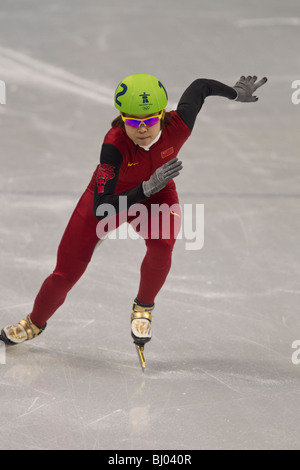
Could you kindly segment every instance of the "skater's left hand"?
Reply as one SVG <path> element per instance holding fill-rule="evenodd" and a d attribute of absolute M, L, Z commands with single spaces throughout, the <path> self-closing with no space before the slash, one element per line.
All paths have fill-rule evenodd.
<path fill-rule="evenodd" d="M 255 76 L 249 76 L 246 78 L 245 76 L 241 76 L 239 80 L 233 87 L 237 93 L 236 101 L 245 102 L 256 102 L 259 98 L 256 96 L 252 96 L 254 92 L 258 88 L 265 84 L 267 82 L 267 78 L 265 77 L 260 80 L 256 83 L 257 77 Z"/>

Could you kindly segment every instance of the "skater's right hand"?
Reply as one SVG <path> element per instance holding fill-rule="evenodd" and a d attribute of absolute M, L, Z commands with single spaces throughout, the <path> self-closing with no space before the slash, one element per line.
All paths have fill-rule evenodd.
<path fill-rule="evenodd" d="M 152 175 L 148 181 L 144 181 L 142 184 L 144 194 L 148 197 L 153 194 L 158 192 L 165 187 L 168 181 L 178 176 L 183 167 L 181 161 L 178 161 L 178 158 L 174 158 L 157 169 Z"/>

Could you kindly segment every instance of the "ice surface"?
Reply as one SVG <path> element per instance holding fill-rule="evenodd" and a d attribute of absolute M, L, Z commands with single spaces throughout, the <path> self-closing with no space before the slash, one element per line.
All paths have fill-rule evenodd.
<path fill-rule="evenodd" d="M 300 338 L 299 322 L 300 144 L 299 121 L 300 105 L 292 104 L 292 81 L 300 79 L 299 58 L 300 9 L 298 0 L 212 2 L 208 0 L 96 1 L 40 1 L 2 0 L 0 18 L 0 79 L 6 83 L 6 105 L 0 105 L 0 143 L 1 161 L 0 184 L 0 256 L 1 327 L 28 314 L 41 283 L 54 267 L 58 243 L 75 204 L 88 183 L 99 158 L 101 142 L 116 114 L 112 100 L 113 90 L 124 76 L 141 71 L 159 76 L 169 91 L 170 104 L 176 103 L 185 87 L 197 77 L 215 78 L 232 86 L 243 73 L 269 77 L 268 83 L 258 91 L 259 101 L 254 104 L 242 104 L 215 97 L 207 99 L 192 135 L 181 151 L 184 171 L 176 183 L 182 204 L 205 204 L 205 244 L 201 251 L 186 251 L 183 238 L 175 246 L 172 269 L 165 286 L 157 298 L 151 343 L 145 348 L 146 370 L 143 375 L 130 337 L 129 314 L 137 288 L 144 245 L 142 240 L 107 240 L 96 250 L 93 261 L 62 307 L 49 322 L 46 332 L 34 341 L 5 351 L 5 364 L 0 364 L 1 416 L 0 449 L 179 449 L 299 449 L 300 426 L 299 413 L 300 365 L 292 363 L 292 343 Z"/>

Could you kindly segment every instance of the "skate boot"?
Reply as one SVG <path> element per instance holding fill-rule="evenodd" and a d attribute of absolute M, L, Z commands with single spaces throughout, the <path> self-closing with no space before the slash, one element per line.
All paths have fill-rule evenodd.
<path fill-rule="evenodd" d="M 22 320 L 18 323 L 13 325 L 9 325 L 3 328 L 0 335 L 0 339 L 8 345 L 12 345 L 19 344 L 32 339 L 39 335 L 43 332 L 47 325 L 47 323 L 42 329 L 33 324 L 30 319 L 30 315 L 27 315 L 26 319 Z"/>
<path fill-rule="evenodd" d="M 137 349 L 139 359 L 143 370 L 144 370 L 146 365 L 143 352 L 144 352 L 144 345 L 151 340 L 152 334 L 151 327 L 151 323 L 153 318 L 151 313 L 154 308 L 154 304 L 151 306 L 146 306 L 139 304 L 135 299 L 133 306 L 131 316 L 131 334 Z"/>

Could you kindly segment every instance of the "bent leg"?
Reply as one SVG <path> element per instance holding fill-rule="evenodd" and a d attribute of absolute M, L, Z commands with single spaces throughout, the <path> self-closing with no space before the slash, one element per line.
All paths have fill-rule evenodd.
<path fill-rule="evenodd" d="M 151 305 L 153 304 L 158 293 L 160 291 L 164 284 L 171 268 L 173 244 L 168 242 L 167 240 L 146 240 L 147 250 L 146 254 L 141 265 L 140 274 L 140 283 L 137 297 L 137 301 L 145 305 Z"/>
<path fill-rule="evenodd" d="M 64 233 L 58 249 L 56 266 L 53 272 L 44 282 L 35 300 L 32 312 L 30 316 L 32 322 L 39 327 L 43 327 L 47 321 L 64 302 L 68 293 L 84 273 L 89 263 L 96 245 L 99 241 L 96 232 L 97 219 L 93 215 L 93 195 L 87 190 L 81 198 L 74 211 Z"/>
<path fill-rule="evenodd" d="M 145 202 L 148 209 L 148 237 L 144 237 L 147 249 L 146 254 L 141 265 L 140 276 L 140 283 L 136 301 L 145 305 L 152 305 L 158 293 L 163 286 L 169 273 L 172 262 L 172 254 L 175 242 L 181 226 L 181 213 L 176 190 L 167 188 Z M 162 212 L 155 210 L 154 205 L 159 205 L 163 208 Z"/>

